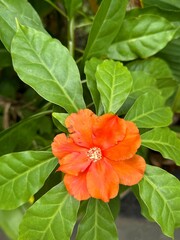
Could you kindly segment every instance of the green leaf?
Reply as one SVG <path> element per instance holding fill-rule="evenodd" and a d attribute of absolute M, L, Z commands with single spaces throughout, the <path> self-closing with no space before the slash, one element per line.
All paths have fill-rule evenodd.
<path fill-rule="evenodd" d="M 6 49 L 2 48 L 0 48 L 0 69 L 6 67 L 8 67 L 12 65 L 11 57 L 9 53 Z"/>
<path fill-rule="evenodd" d="M 170 0 L 172 1 L 166 0 L 142 0 L 144 6 L 147 7 L 145 6 L 150 6 L 154 5 L 159 7 L 160 8 L 170 10 L 175 10 L 180 9 L 180 4 L 179 0 Z"/>
<path fill-rule="evenodd" d="M 67 11 L 67 13 L 70 19 L 73 17 L 74 17 L 75 14 L 77 10 L 81 7 L 82 3 L 82 0 L 63 0 L 64 5 Z"/>
<path fill-rule="evenodd" d="M 59 130 L 63 132 L 67 132 L 67 130 L 65 124 L 65 120 L 68 116 L 69 115 L 65 113 L 61 113 L 53 112 L 52 117 L 53 117 L 53 121 L 56 126 Z"/>
<path fill-rule="evenodd" d="M 97 68 L 97 67 L 102 61 L 103 60 L 99 59 L 93 57 L 88 61 L 86 61 L 85 66 L 85 70 L 84 70 L 86 75 L 87 85 L 89 89 L 96 109 L 97 114 L 98 113 L 102 111 L 102 105 L 100 99 L 100 94 L 97 88 L 97 84 L 96 80 L 95 75 Z"/>
<path fill-rule="evenodd" d="M 23 0 L 19 1 L 15 0 L 0 0 L 0 10 L 1 8 L 0 15 L 0 38 L 3 43 L 9 52 L 10 50 L 11 42 L 14 35 L 15 35 L 16 29 L 16 24 L 15 19 L 17 18 L 20 23 L 30 27 L 32 27 L 40 31 L 45 32 L 47 33 L 44 28 L 42 23 L 37 13 L 36 12 L 28 2 L 27 0 Z"/>
<path fill-rule="evenodd" d="M 65 240 L 69 240 L 75 223 L 76 222 L 77 214 L 79 206 L 79 201 L 78 201 L 68 194 L 63 183 L 61 183 L 54 187 L 36 202 L 27 212 L 20 226 L 20 233 L 19 240 L 26 240 L 30 239 L 37 240 L 55 240 L 60 239 Z"/>
<path fill-rule="evenodd" d="M 157 83 L 155 78 L 151 75 L 145 72 L 141 71 L 132 71 L 130 72 L 133 79 L 133 83 L 131 91 L 128 97 L 118 112 L 118 115 L 125 115 L 134 103 L 137 98 L 143 94 L 149 91 L 154 91 L 156 87 L 157 90 Z"/>
<path fill-rule="evenodd" d="M 159 79 L 169 78 L 173 78 L 173 76 L 171 70 L 168 65 L 167 62 L 162 59 L 155 57 L 154 57 L 147 59 L 143 60 L 139 60 L 133 61 L 129 63 L 126 65 L 130 71 L 143 71 L 153 76 L 154 78 Z"/>
<path fill-rule="evenodd" d="M 12 152 L 23 151 L 29 149 L 36 134 L 37 134 L 37 130 L 39 129 L 39 125 L 41 121 L 42 117 L 43 117 L 50 112 L 48 111 L 44 111 L 46 112 L 41 112 L 37 114 L 31 116 L 15 124 L 11 127 L 1 132 L 0 133 L 0 155 L 3 155 Z"/>
<path fill-rule="evenodd" d="M 148 92 L 142 95 L 138 98 L 137 99 L 126 115 L 124 119 L 132 121 L 140 128 L 147 128 L 162 127 L 170 125 L 172 121 L 172 116 L 173 114 L 170 108 L 164 106 L 164 99 L 160 94 L 158 90 L 152 92 Z"/>
<path fill-rule="evenodd" d="M 146 92 L 151 90 L 152 91 L 155 89 L 153 88 L 157 88 L 157 82 L 155 78 L 151 75 L 148 73 L 141 71 L 133 71 L 129 72 L 131 73 L 133 79 L 133 83 L 130 95 L 131 98 L 136 98 Z"/>
<path fill-rule="evenodd" d="M 118 240 L 118 236 L 116 228 L 113 217 L 109 208 L 108 204 L 96 199 L 90 199 L 87 208 L 86 213 L 79 225 L 76 240 L 85 240 L 83 239 L 100 240 L 108 239 L 113 240 Z"/>
<path fill-rule="evenodd" d="M 10 211 L 8 210 L 0 210 L 0 226 L 6 234 L 11 240 L 16 240 L 18 239 L 18 235 L 20 222 L 21 222 L 26 209 L 27 204 L 15 209 Z"/>
<path fill-rule="evenodd" d="M 17 32 L 14 38 L 13 38 L 11 51 L 12 55 L 13 65 L 15 69 L 21 80 L 31 86 L 40 95 L 47 100 L 60 106 L 64 108 L 66 111 L 71 112 L 77 111 L 80 108 L 84 108 L 85 105 L 82 94 L 82 87 L 80 81 L 80 77 L 78 69 L 76 64 L 69 52 L 58 40 L 54 39 L 47 35 L 34 29 L 29 28 L 22 26 L 18 26 Z"/>
<path fill-rule="evenodd" d="M 46 179 L 55 167 L 57 163 L 56 157 L 53 157 L 51 152 L 46 152 L 24 151 L 26 152 L 13 153 L 5 155 L 0 157 L 0 206 L 1 209 L 12 209 L 17 207 L 28 201 L 28 199 L 40 189 L 43 185 Z"/>
<path fill-rule="evenodd" d="M 164 18 L 156 15 L 147 14 L 145 15 L 141 15 L 137 17 L 128 18 L 124 20 L 119 33 L 113 43 L 108 50 L 108 57 L 111 58 L 122 61 L 127 61 L 132 60 L 138 58 L 145 58 L 149 57 L 153 55 L 162 49 L 166 46 L 168 42 L 172 40 L 177 29 L 172 23 L 168 21 Z"/>
<path fill-rule="evenodd" d="M 172 131 L 168 128 L 156 128 L 152 130 L 145 133 L 141 135 L 142 145 L 156 151 L 160 152 L 164 158 L 170 159 L 174 161 L 178 165 L 180 165 L 180 138 L 179 140 L 175 132 Z"/>
<path fill-rule="evenodd" d="M 111 112 L 116 113 L 125 101 L 129 94 L 131 90 L 132 84 L 132 78 L 130 73 L 128 70 L 122 63 L 113 61 L 114 60 L 104 60 L 102 64 L 98 65 L 97 70 L 95 75 L 97 80 L 97 86 L 100 93 L 102 103 L 104 107 L 105 112 Z"/>
<path fill-rule="evenodd" d="M 180 83 L 179 85 L 176 92 L 174 99 L 172 108 L 173 110 L 173 112 L 177 112 L 180 113 Z"/>
<path fill-rule="evenodd" d="M 165 60 L 166 60 L 172 70 L 173 74 L 180 84 L 180 50 L 179 52 L 180 46 L 180 38 L 179 38 L 170 42 L 158 55 Z M 179 15 L 180 17 L 180 12 Z M 179 21 L 180 23 L 180 20 Z"/>
<path fill-rule="evenodd" d="M 108 48 L 117 34 L 119 30 L 123 20 L 126 10 L 127 2 L 129 1 L 125 0 L 103 0 L 95 17 L 88 39 L 83 58 L 84 58 L 84 61 L 94 56 L 100 56 L 104 54 L 106 54 L 106 52 Z"/>
<path fill-rule="evenodd" d="M 180 204 L 179 206 L 180 198 L 180 183 L 178 179 L 160 168 L 154 167 L 147 164 L 146 172 L 143 178 L 138 185 L 139 189 L 139 193 L 142 200 L 146 206 L 149 214 L 153 220 L 157 222 L 160 226 L 164 234 L 168 236 L 173 238 L 175 228 L 180 227 Z"/>

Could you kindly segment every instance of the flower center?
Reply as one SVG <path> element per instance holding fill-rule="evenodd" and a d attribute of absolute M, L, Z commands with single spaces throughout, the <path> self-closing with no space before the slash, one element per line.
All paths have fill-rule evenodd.
<path fill-rule="evenodd" d="M 92 147 L 94 148 L 90 148 L 87 153 L 88 158 L 92 160 L 94 162 L 96 162 L 102 159 L 102 156 L 101 149 L 97 147 Z"/>

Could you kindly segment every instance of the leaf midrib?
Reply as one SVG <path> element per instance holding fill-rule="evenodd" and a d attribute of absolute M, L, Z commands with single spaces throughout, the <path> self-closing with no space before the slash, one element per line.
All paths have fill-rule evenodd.
<path fill-rule="evenodd" d="M 24 31 L 21 30 L 22 34 L 23 32 L 24 38 L 25 38 L 27 42 L 30 47 L 30 50 L 32 50 L 39 60 L 42 65 L 42 67 L 44 67 L 48 73 L 49 73 L 53 80 L 54 81 L 56 82 L 58 86 L 61 90 L 66 98 L 70 103 L 71 107 L 72 105 L 76 112 L 77 110 L 78 112 L 78 108 L 75 104 L 73 100 L 72 102 L 72 99 L 66 91 L 63 90 L 66 88 L 61 87 L 60 83 L 59 82 L 50 70 L 46 64 L 41 57 L 41 55 L 37 53 L 34 49 L 34 48 L 29 40 L 26 36 L 24 32 Z M 68 81 L 67 79 L 66 82 Z"/>

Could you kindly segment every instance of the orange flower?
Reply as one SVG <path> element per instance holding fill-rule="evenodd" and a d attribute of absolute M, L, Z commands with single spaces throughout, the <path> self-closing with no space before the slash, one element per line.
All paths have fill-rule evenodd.
<path fill-rule="evenodd" d="M 141 143 L 139 131 L 133 122 L 126 121 L 113 114 L 110 113 L 99 116 L 95 115 L 91 110 L 84 109 L 67 117 L 65 123 L 69 133 L 68 137 L 63 133 L 56 136 L 52 145 L 52 152 L 59 160 L 60 167 L 57 169 L 65 173 L 64 179 L 64 183 L 69 193 L 79 200 L 85 200 L 91 197 L 103 200 L 105 202 L 107 202 L 118 194 L 119 184 L 127 185 L 130 186 L 138 183 L 142 179 L 146 165 L 144 159 L 140 156 L 135 154 Z"/>

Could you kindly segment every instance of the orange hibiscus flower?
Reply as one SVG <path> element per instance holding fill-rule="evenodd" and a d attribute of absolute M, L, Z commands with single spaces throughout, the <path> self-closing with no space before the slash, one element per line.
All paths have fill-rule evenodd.
<path fill-rule="evenodd" d="M 65 124 L 69 132 L 68 138 L 64 133 L 56 135 L 52 144 L 52 152 L 59 160 L 60 167 L 57 169 L 65 173 L 64 179 L 64 183 L 69 193 L 79 200 L 85 200 L 91 197 L 103 200 L 105 202 L 107 202 L 118 194 L 119 184 L 127 185 L 130 186 L 138 183 L 143 177 L 146 165 L 144 159 L 140 156 L 135 154 L 141 143 L 140 136 L 138 129 L 133 122 L 126 121 L 113 114 L 110 113 L 99 116 L 95 115 L 91 110 L 84 109 L 67 117 Z"/>

